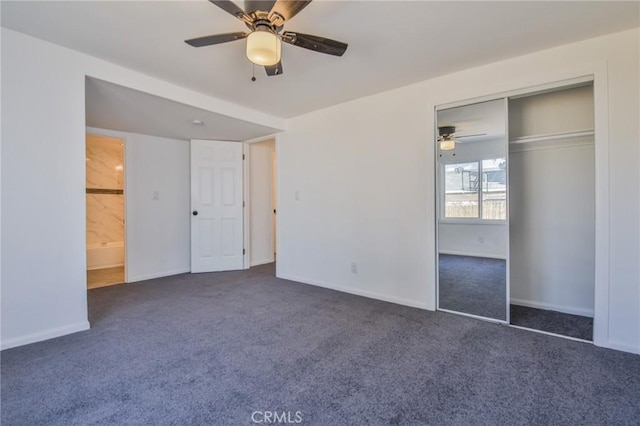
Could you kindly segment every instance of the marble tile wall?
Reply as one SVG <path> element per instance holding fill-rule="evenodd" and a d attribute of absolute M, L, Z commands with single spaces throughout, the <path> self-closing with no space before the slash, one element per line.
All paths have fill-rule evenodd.
<path fill-rule="evenodd" d="M 92 246 L 112 242 L 124 242 L 124 231 L 123 214 L 124 208 L 123 195 L 103 194 L 86 194 L 87 230 L 87 245 Z"/>
<path fill-rule="evenodd" d="M 123 161 L 123 147 L 120 139 L 91 135 L 87 135 L 86 144 L 86 186 L 88 191 L 86 195 L 87 233 L 87 245 L 98 245 L 111 242 L 124 242 L 124 197 L 122 193 L 124 180 Z M 95 189 L 102 190 L 111 190 L 110 193 L 96 193 Z"/>
<path fill-rule="evenodd" d="M 118 139 L 100 136 L 87 135 L 86 146 L 86 170 L 87 188 L 123 189 L 123 150 L 122 141 Z"/>

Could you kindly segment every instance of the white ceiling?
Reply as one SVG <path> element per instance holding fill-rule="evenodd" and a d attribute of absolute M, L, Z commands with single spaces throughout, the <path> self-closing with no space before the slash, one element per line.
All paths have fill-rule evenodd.
<path fill-rule="evenodd" d="M 504 139 L 506 136 L 506 105 L 502 99 L 462 106 L 438 111 L 437 118 L 437 126 L 455 126 L 455 137 L 457 142 L 463 143 L 496 139 Z"/>
<path fill-rule="evenodd" d="M 86 83 L 86 126 L 178 139 L 205 139 L 235 141 L 246 141 L 275 133 L 279 130 L 240 120 L 179 103 L 159 97 L 88 77 Z M 194 125 L 192 120 L 201 120 L 203 125 Z"/>
<path fill-rule="evenodd" d="M 211 34 L 247 30 L 241 22 L 205 0 L 183 1 L 73 1 L 18 2 L 2 1 L 2 26 L 62 45 L 215 97 L 283 118 L 288 118 L 328 106 L 459 70 L 571 42 L 638 26 L 640 2 L 564 2 L 548 1 L 476 2 L 336 1 L 316 0 L 284 26 L 287 30 L 323 36 L 350 43 L 344 57 L 334 57 L 283 44 L 283 76 L 267 77 L 262 69 L 256 68 L 257 82 L 251 82 L 252 66 L 244 56 L 244 40 L 202 48 L 193 48 L 184 43 L 185 39 Z"/>

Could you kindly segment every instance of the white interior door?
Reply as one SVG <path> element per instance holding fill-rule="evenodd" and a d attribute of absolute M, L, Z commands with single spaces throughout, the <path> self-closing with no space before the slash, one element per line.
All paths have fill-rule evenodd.
<path fill-rule="evenodd" d="M 243 239 L 243 144 L 236 142 L 201 140 L 191 140 L 191 269 L 191 273 L 234 270 L 243 269 L 243 260 L 244 254 Z"/>

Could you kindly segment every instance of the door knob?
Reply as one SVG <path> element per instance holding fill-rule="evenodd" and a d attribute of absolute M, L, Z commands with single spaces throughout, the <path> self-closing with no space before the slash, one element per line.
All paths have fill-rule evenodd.
<path fill-rule="evenodd" d="M 197 216 L 198 215 L 198 211 L 194 211 L 192 212 L 193 216 Z"/>

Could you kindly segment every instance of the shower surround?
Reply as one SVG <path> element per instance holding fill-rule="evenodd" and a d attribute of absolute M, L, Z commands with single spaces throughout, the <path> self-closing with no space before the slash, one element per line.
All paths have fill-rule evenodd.
<path fill-rule="evenodd" d="M 123 141 L 119 139 L 95 135 L 87 135 L 86 144 L 86 215 L 87 269 L 97 269 L 124 265 L 124 182 Z"/>

